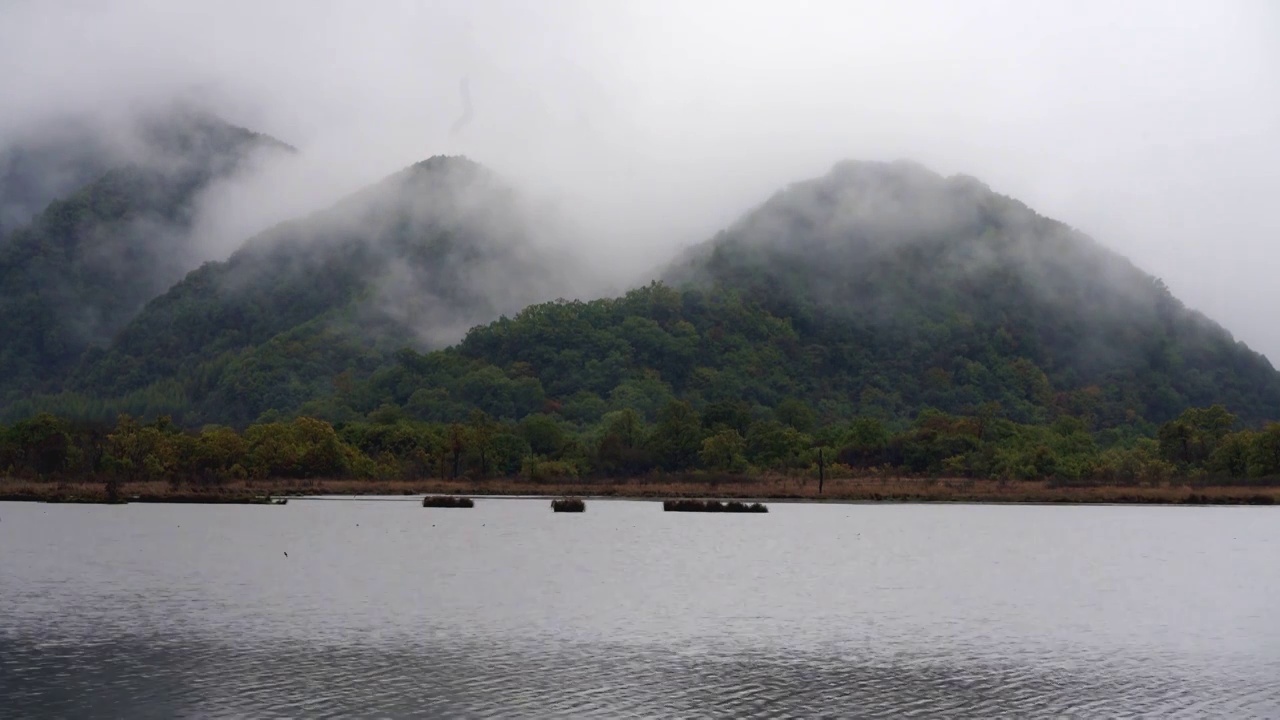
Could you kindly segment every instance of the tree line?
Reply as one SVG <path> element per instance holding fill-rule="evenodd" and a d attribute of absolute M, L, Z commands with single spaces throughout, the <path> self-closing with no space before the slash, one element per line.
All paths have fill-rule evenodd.
<path fill-rule="evenodd" d="M 1014 422 L 993 402 L 966 416 L 925 409 L 909 422 L 894 424 L 872 416 L 823 425 L 808 404 L 788 399 L 762 414 L 744 401 L 719 401 L 699 407 L 675 398 L 660 408 L 652 421 L 634 407 L 607 412 L 598 422 L 575 424 L 553 414 L 533 413 L 518 421 L 500 420 L 476 409 L 464 423 L 415 420 L 399 407 L 387 405 L 360 421 L 336 424 L 306 416 L 252 424 L 242 430 L 216 425 L 186 430 L 165 416 L 147 423 L 126 415 L 112 425 L 79 421 L 43 414 L 0 428 L 0 469 L 7 477 L 41 480 L 163 481 L 211 486 L 238 479 L 368 478 L 389 480 L 523 478 L 539 482 L 578 478 L 632 478 L 658 473 L 781 474 L 835 478 L 873 475 L 976 478 L 1016 481 L 1047 480 L 1069 484 L 1159 484 L 1175 481 L 1269 482 L 1280 479 L 1280 422 L 1257 429 L 1241 429 L 1236 417 L 1221 406 L 1188 409 L 1150 435 L 1119 431 L 1092 432 L 1082 419 L 1066 416 L 1044 425 Z"/>

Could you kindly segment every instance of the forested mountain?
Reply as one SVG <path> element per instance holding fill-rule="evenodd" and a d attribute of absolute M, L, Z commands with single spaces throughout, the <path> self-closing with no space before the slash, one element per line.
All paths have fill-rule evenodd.
<path fill-rule="evenodd" d="M 815 375 L 833 387 L 860 388 L 861 403 L 886 404 L 909 412 L 925 404 L 955 411 L 996 398 L 1009 390 L 1013 370 L 1044 388 L 1039 407 L 1064 402 L 1063 393 L 1076 394 L 1072 406 L 1099 414 L 1104 424 L 1119 424 L 1136 415 L 1158 422 L 1171 418 L 1189 406 L 1223 402 L 1250 422 L 1280 417 L 1280 378 L 1267 359 L 1233 339 L 1225 329 L 1174 299 L 1162 282 L 1082 234 L 964 176 L 945 178 L 913 163 L 844 162 L 822 178 L 793 185 L 672 266 L 669 281 L 699 287 L 732 289 L 777 317 L 787 318 L 800 337 L 817 339 Z"/>
<path fill-rule="evenodd" d="M 199 261 L 190 233 L 197 194 L 212 182 L 236 172 L 252 153 L 262 150 L 290 150 L 282 143 L 198 112 L 177 110 L 141 118 L 126 134 L 109 142 L 90 132 L 69 131 L 69 143 L 58 152 L 42 145 L 30 152 L 15 150 L 8 153 L 3 198 L 9 218 L 18 218 L 51 193 L 69 192 L 47 204 L 27 225 L 9 231 L 0 243 L 0 400 L 9 400 L 38 391 L 56 389 L 86 348 L 107 343 L 147 301 L 166 289 Z M 69 185 L 88 178 L 87 184 L 73 189 Z"/>
<path fill-rule="evenodd" d="M 38 128 L 23 128 L 0 147 L 0 243 L 8 232 L 27 224 L 53 200 L 67 196 L 101 176 L 111 167 L 123 162 L 122 150 L 112 146 L 108 139 L 89 122 L 80 118 L 60 118 L 43 124 Z"/>
<path fill-rule="evenodd" d="M 1224 329 L 1180 304 L 1159 281 L 1080 234 L 966 178 L 945 178 L 912 164 L 843 163 L 823 178 L 790 187 L 672 266 L 665 284 L 637 290 L 620 299 L 540 305 L 476 330 L 450 353 L 401 356 L 399 366 L 381 371 L 335 417 L 359 415 L 389 401 L 422 420 L 455 421 L 475 407 L 495 417 L 517 418 L 549 407 L 569 421 L 592 423 L 608 411 L 629 408 L 652 420 L 670 399 L 687 400 L 698 412 L 736 402 L 754 419 L 803 409 L 821 424 L 871 416 L 900 426 L 927 409 L 971 416 L 986 414 L 1037 425 L 1072 416 L 1094 430 L 1125 428 L 1141 433 L 1191 407 L 1222 403 L 1249 425 L 1280 417 L 1280 377 L 1265 358 L 1234 341 Z"/>
<path fill-rule="evenodd" d="M 791 186 L 673 263 L 664 280 L 613 299 L 540 303 L 470 331 L 455 347 L 422 353 L 407 346 L 437 345 L 462 328 L 519 307 L 528 299 L 568 294 L 526 237 L 529 227 L 508 189 L 470 161 L 434 157 L 316 216 L 283 225 L 251 241 L 226 263 L 209 263 L 149 305 L 108 350 L 88 356 L 64 395 L 9 406 L 10 418 L 43 409 L 105 419 L 120 411 L 143 415 L 170 414 L 187 425 L 306 414 L 348 424 L 370 417 L 448 423 L 545 415 L 587 434 L 598 433 L 624 410 L 642 423 L 657 421 L 674 407 L 701 417 L 704 428 L 691 436 L 689 452 L 713 429 L 736 431 L 750 446 L 778 434 L 873 420 L 902 433 L 928 417 L 971 418 L 954 427 L 979 428 L 994 420 L 1048 428 L 1055 423 L 1115 443 L 1147 435 L 1191 406 L 1223 405 L 1246 426 L 1280 417 L 1280 377 L 1267 360 L 1173 298 L 1163 284 L 1076 231 L 964 177 L 945 178 L 911 163 L 842 163 L 823 177 Z"/>
<path fill-rule="evenodd" d="M 454 346 L 437 350 L 471 325 L 569 289 L 570 267 L 540 240 L 546 227 L 490 172 L 464 159 L 432 158 L 313 216 L 283 224 L 249 241 L 226 262 L 206 264 L 153 301 L 105 349 L 90 350 L 60 392 L 5 404 L 3 416 L 20 422 L 0 431 L 0 461 L 24 477 L 109 473 L 132 479 L 353 476 L 391 478 L 436 476 L 629 477 L 650 472 L 920 474 L 1068 482 L 1162 483 L 1174 477 L 1267 479 L 1280 475 L 1280 422 L 1280 378 L 1269 362 L 1172 297 L 1163 284 L 1088 238 L 966 177 L 945 178 L 910 163 L 841 163 L 824 177 L 791 186 L 673 263 L 664 278 L 615 299 L 542 302 L 472 329 Z M 182 432 L 209 422 L 249 427 L 241 434 L 222 426 Z M 72 425 L 39 410 L 92 422 Z M 157 419 L 143 426 L 127 414 Z"/>
<path fill-rule="evenodd" d="M 541 238 L 543 218 L 532 215 L 515 192 L 483 167 L 463 158 L 435 157 L 411 167 L 314 215 L 280 225 L 250 240 L 227 261 L 204 265 L 147 306 L 104 352 L 93 352 L 67 385 L 85 397 L 119 397 L 134 393 L 142 402 L 210 421 L 248 422 L 270 409 L 292 412 L 308 400 L 331 393 L 336 378 L 365 375 L 391 351 L 407 346 L 440 347 L 461 337 L 468 328 L 565 291 L 572 284 L 571 261 L 554 253 Z"/>
<path fill-rule="evenodd" d="M 248 152 L 265 147 L 292 149 L 270 137 L 228 124 L 205 110 L 183 104 L 143 107 L 134 112 L 106 114 L 101 117 L 57 116 L 16 128 L 7 136 L 0 136 L 0 241 L 10 232 L 28 224 L 53 201 L 68 198 L 112 170 L 138 166 L 152 170 L 191 170 L 203 167 L 216 176 L 233 170 Z"/>

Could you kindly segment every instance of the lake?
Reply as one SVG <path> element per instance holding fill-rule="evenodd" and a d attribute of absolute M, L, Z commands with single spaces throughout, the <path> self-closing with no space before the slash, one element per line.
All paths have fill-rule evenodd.
<path fill-rule="evenodd" d="M 771 504 L 769 515 L 666 513 L 654 502 L 591 501 L 585 514 L 554 514 L 543 500 L 478 499 L 474 509 L 424 509 L 412 500 L 308 499 L 281 507 L 158 505 L 94 506 L 0 503 L 0 717 L 600 717 L 647 718 L 1185 716 L 1280 718 L 1280 508 L 1214 507 Z"/>

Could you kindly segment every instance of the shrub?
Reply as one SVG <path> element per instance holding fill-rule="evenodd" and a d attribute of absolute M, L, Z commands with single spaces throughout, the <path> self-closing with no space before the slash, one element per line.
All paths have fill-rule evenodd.
<path fill-rule="evenodd" d="M 551 506 L 554 512 L 585 512 L 585 502 L 579 498 L 569 497 L 571 498 L 562 498 L 553 500 Z"/>
<path fill-rule="evenodd" d="M 663 504 L 664 511 L 675 512 L 720 512 L 743 513 L 768 513 L 768 507 L 758 502 L 749 504 L 737 501 L 724 502 L 709 500 L 679 499 L 681 500 L 666 500 Z"/>
<path fill-rule="evenodd" d="M 465 497 L 443 496 L 425 496 L 423 502 L 423 507 L 442 508 L 470 508 L 474 507 L 473 499 Z"/>

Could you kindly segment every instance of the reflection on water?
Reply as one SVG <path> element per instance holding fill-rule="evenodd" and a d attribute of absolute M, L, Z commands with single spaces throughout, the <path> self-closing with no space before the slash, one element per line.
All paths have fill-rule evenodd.
<path fill-rule="evenodd" d="M 1280 703 L 1273 685 L 1278 667 L 1257 668 L 1244 676 L 1101 657 L 1090 667 L 1067 671 L 1029 657 L 1001 664 L 974 657 L 832 657 L 786 648 L 761 648 L 724 655 L 680 652 L 679 648 L 652 645 L 560 644 L 539 648 L 512 648 L 446 635 L 434 643 L 410 646 L 353 643 L 341 646 L 233 645 L 201 640 L 122 637 L 108 643 L 43 645 L 26 641 L 5 641 L 3 666 L 6 707 L 23 715 L 129 717 L 233 716 L 246 717 L 450 717 L 755 717 L 1053 716 L 1202 715 L 1276 717 Z"/>
<path fill-rule="evenodd" d="M 582 516 L 553 515 L 542 501 L 480 501 L 475 510 L 429 510 L 403 503 L 314 502 L 276 508 L 156 506 L 88 507 L 0 504 L 0 717 L 777 717 L 1280 716 L 1280 624 L 1272 611 L 1280 586 L 1275 557 L 1280 545 L 1280 514 L 1268 508 L 1090 508 L 775 505 L 768 516 L 672 516 L 651 503 L 596 502 Z"/>

